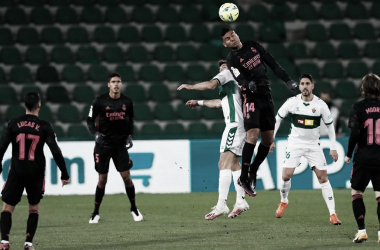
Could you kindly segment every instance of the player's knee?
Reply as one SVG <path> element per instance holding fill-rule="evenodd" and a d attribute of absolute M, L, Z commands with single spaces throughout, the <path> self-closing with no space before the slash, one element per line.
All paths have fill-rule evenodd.
<path fill-rule="evenodd" d="M 284 181 L 288 181 L 292 178 L 289 176 L 282 176 L 282 180 Z"/>
<path fill-rule="evenodd" d="M 129 175 L 129 179 L 127 176 L 127 178 L 123 178 L 123 180 L 125 184 L 126 187 L 132 187 L 134 185 L 132 180 Z"/>

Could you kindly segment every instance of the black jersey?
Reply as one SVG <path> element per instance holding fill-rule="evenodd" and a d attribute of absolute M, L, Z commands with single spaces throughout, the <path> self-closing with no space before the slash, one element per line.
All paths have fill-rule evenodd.
<path fill-rule="evenodd" d="M 109 93 L 105 93 L 96 98 L 91 107 L 87 122 L 88 127 L 92 134 L 95 134 L 97 131 L 105 135 L 104 138 L 104 146 L 117 147 L 126 145 L 127 137 L 133 134 L 134 117 L 132 100 L 128 97 L 122 94 L 119 99 L 114 99 L 109 96 Z"/>
<path fill-rule="evenodd" d="M 27 114 L 11 120 L 8 124 L 7 128 L 0 141 L 0 160 L 2 161 L 5 152 L 10 142 L 12 143 L 12 151 L 11 168 L 14 174 L 18 174 L 34 176 L 44 176 L 45 168 L 45 158 L 43 150 L 45 142 L 47 143 L 51 151 L 56 162 L 62 173 L 62 179 L 67 180 L 68 177 L 64 159 L 56 141 L 54 130 L 49 122 L 40 119 L 36 116 Z"/>
<path fill-rule="evenodd" d="M 354 157 L 354 162 L 371 165 L 380 165 L 380 100 L 376 99 L 365 99 L 353 105 L 350 115 L 349 120 L 349 128 L 351 128 L 351 134 L 349 142 L 349 148 L 347 154 L 348 158 L 352 156 L 352 152 L 356 143 L 356 149 Z"/>
<path fill-rule="evenodd" d="M 256 84 L 258 93 L 268 93 L 270 90 L 269 85 L 269 81 L 267 75 L 266 76 L 267 70 L 264 62 L 271 68 L 273 72 L 285 82 L 292 80 L 283 69 L 276 61 L 262 46 L 262 45 L 255 41 L 248 41 L 243 43 L 242 48 L 236 51 L 231 51 L 227 58 L 227 65 L 232 74 L 239 84 L 247 88 L 249 82 L 252 81 Z"/>

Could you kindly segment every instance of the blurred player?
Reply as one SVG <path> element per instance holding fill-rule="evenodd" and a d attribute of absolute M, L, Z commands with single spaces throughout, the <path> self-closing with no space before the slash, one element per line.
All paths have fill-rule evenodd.
<path fill-rule="evenodd" d="M 265 159 L 268 153 L 273 140 L 273 134 L 275 119 L 274 107 L 269 86 L 266 67 L 264 63 L 268 65 L 277 76 L 283 80 L 292 91 L 296 91 L 298 87 L 297 83 L 291 80 L 287 74 L 269 53 L 256 41 L 249 41 L 242 43 L 234 30 L 224 27 L 221 31 L 221 37 L 224 46 L 232 49 L 227 59 L 228 67 L 238 84 L 242 86 L 244 125 L 247 132 L 247 138 L 243 149 L 242 166 L 242 171 L 239 183 L 244 189 L 247 194 L 251 196 L 256 196 L 256 177 L 257 171 L 260 165 Z M 261 131 L 261 141 L 254 161 L 251 166 L 251 161 L 258 138 Z"/>
<path fill-rule="evenodd" d="M 377 203 L 377 211 L 378 221 L 380 222 L 380 143 L 380 78 L 375 74 L 368 74 L 362 78 L 361 90 L 364 96 L 364 100 L 360 101 L 353 105 L 350 114 L 348 126 L 351 130 L 345 162 L 349 164 L 353 151 L 355 150 L 351 175 L 351 183 L 352 205 L 353 211 L 358 227 L 358 232 L 355 236 L 353 242 L 358 243 L 367 240 L 365 224 L 365 217 L 366 209 L 363 200 L 363 193 L 371 180 Z M 378 234 L 378 243 L 380 243 L 380 228 Z"/>
<path fill-rule="evenodd" d="M 301 156 L 305 157 L 308 161 L 309 165 L 316 175 L 321 186 L 323 197 L 327 205 L 330 215 L 330 223 L 336 225 L 340 225 L 342 221 L 339 221 L 335 212 L 335 202 L 332 188 L 327 175 L 327 166 L 325 157 L 319 141 L 320 123 L 322 119 L 328 129 L 328 135 L 330 139 L 330 156 L 335 162 L 339 159 L 336 149 L 336 140 L 334 126 L 331 113 L 326 103 L 312 93 L 314 86 L 312 75 L 305 74 L 300 76 L 299 88 L 302 93 L 288 99 L 277 112 L 274 136 L 279 128 L 282 121 L 289 114 L 291 118 L 291 131 L 288 137 L 288 145 L 286 149 L 286 158 L 283 164 L 282 183 L 280 186 L 281 202 L 276 212 L 276 217 L 280 218 L 283 216 L 285 209 L 288 204 L 288 196 L 291 185 L 291 181 L 295 168 L 299 166 Z M 275 148 L 275 144 L 273 141 L 270 151 L 271 153 Z"/>
<path fill-rule="evenodd" d="M 5 250 L 10 249 L 9 238 L 12 222 L 12 215 L 16 205 L 20 202 L 24 189 L 26 190 L 29 206 L 29 216 L 27 222 L 26 238 L 24 246 L 24 249 L 34 249 L 32 245 L 33 238 L 37 229 L 39 214 L 39 204 L 44 192 L 45 157 L 43 151 L 45 142 L 49 147 L 56 163 L 61 172 L 61 176 L 62 186 L 69 184 L 70 180 L 62 153 L 57 143 L 54 131 L 50 123 L 38 118 L 39 111 L 41 106 L 40 97 L 38 93 L 34 92 L 30 92 L 25 95 L 24 102 L 26 110 L 26 114 L 14 119 L 10 120 L 6 129 L 0 141 L 0 174 L 2 171 L 2 161 L 9 144 L 12 143 L 12 152 L 11 167 L 9 171 L 8 177 L 2 191 L 3 208 L 1 215 L 1 239 L 0 249 Z"/>
<path fill-rule="evenodd" d="M 133 146 L 132 140 L 134 120 L 133 105 L 132 100 L 121 93 L 122 83 L 119 73 L 110 73 L 108 85 L 110 91 L 97 97 L 94 101 L 90 109 L 89 115 L 87 119 L 87 125 L 90 131 L 95 137 L 96 142 L 94 150 L 94 154 L 95 168 L 99 175 L 99 180 L 96 188 L 95 199 L 95 206 L 89 224 L 98 223 L 100 218 L 99 214 L 99 210 L 105 191 L 105 187 L 107 182 L 110 160 L 112 159 L 117 170 L 120 174 L 125 184 L 126 193 L 130 201 L 131 207 L 130 211 L 135 221 L 139 221 L 143 220 L 143 216 L 137 208 L 135 202 L 135 190 L 133 182 L 130 175 L 130 170 L 133 165 L 127 150 Z"/>
<path fill-rule="evenodd" d="M 218 63 L 220 71 L 212 80 L 192 85 L 183 84 L 177 90 L 185 89 L 192 90 L 210 90 L 219 87 L 219 94 L 222 99 L 208 100 L 191 100 L 186 103 L 187 107 L 194 108 L 197 106 L 205 106 L 211 108 L 220 108 L 222 107 L 225 119 L 226 127 L 223 134 L 220 147 L 220 153 L 219 167 L 220 171 L 219 180 L 219 198 L 217 204 L 210 213 L 205 216 L 205 219 L 211 220 L 217 217 L 228 213 L 229 209 L 226 203 L 231 182 L 231 174 L 232 174 L 237 195 L 236 202 L 232 211 L 227 217 L 233 218 L 248 210 L 249 206 L 244 198 L 245 194 L 244 190 L 236 183 L 241 173 L 240 160 L 245 137 L 245 132 L 243 126 L 243 119 L 241 105 L 240 89 L 229 71 L 225 60 L 220 60 Z"/>

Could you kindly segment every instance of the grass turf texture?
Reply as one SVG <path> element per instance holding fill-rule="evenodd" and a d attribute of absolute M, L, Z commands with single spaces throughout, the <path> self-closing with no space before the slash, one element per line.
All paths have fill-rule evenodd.
<path fill-rule="evenodd" d="M 94 196 L 47 196 L 41 201 L 39 226 L 34 241 L 34 245 L 37 250 L 68 249 L 78 249 L 83 250 L 94 249 L 244 249 L 373 249 L 380 246 L 377 242 L 378 223 L 376 213 L 377 204 L 372 190 L 368 190 L 364 198 L 367 210 L 366 219 L 366 225 L 369 241 L 359 244 L 352 243 L 352 239 L 357 231 L 357 227 L 352 212 L 350 190 L 334 190 L 338 217 L 342 222 L 342 226 L 334 226 L 329 224 L 329 214 L 320 190 L 304 191 L 291 191 L 289 198 L 290 202 L 282 219 L 275 218 L 275 211 L 280 201 L 279 191 L 259 191 L 257 197 L 253 198 L 246 196 L 251 209 L 234 219 L 228 219 L 226 215 L 219 217 L 212 221 L 205 220 L 204 216 L 211 211 L 210 207 L 216 204 L 218 193 L 165 194 L 137 194 L 137 204 L 145 218 L 143 222 L 134 222 L 129 210 L 129 202 L 126 195 L 105 195 L 100 211 L 101 219 L 99 224 L 88 224 L 93 207 Z M 10 239 L 12 249 L 21 249 L 25 238 L 27 214 L 27 198 L 23 197 L 22 202 L 17 206 L 13 216 L 13 223 Z M 235 192 L 230 192 L 228 205 L 231 210 L 235 200 Z"/>

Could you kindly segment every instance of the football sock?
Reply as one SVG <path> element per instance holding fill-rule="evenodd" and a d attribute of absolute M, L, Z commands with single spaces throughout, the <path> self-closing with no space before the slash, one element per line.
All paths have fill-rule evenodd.
<path fill-rule="evenodd" d="M 256 176 L 258 169 L 261 164 L 265 159 L 267 156 L 269 152 L 270 147 L 268 147 L 260 143 L 258 148 L 257 153 L 253 162 L 250 167 L 250 176 Z"/>
<path fill-rule="evenodd" d="M 93 215 L 95 215 L 99 214 L 99 208 L 100 206 L 105 193 L 105 186 L 101 187 L 99 183 L 96 188 L 95 199 L 95 205 L 93 213 Z"/>
<path fill-rule="evenodd" d="M 380 197 L 378 197 L 376 198 L 377 204 L 377 213 L 379 224 L 380 222 Z M 380 230 L 380 225 L 379 227 L 379 232 Z"/>
<path fill-rule="evenodd" d="M 241 174 L 241 170 L 236 170 L 238 171 L 232 171 L 232 173 L 234 185 L 236 192 L 236 203 L 241 203 L 245 196 L 245 192 L 243 188 L 239 185 L 238 185 L 237 181 Z"/>
<path fill-rule="evenodd" d="M 240 177 L 241 181 L 247 181 L 248 179 L 248 174 L 254 152 L 255 144 L 251 144 L 247 142 L 246 141 L 243 148 L 242 159 L 242 166 L 241 175 Z"/>
<path fill-rule="evenodd" d="M 38 210 L 29 210 L 29 215 L 27 223 L 26 238 L 26 240 L 24 241 L 32 243 L 33 239 L 34 236 L 37 229 L 38 221 L 39 217 Z"/>
<path fill-rule="evenodd" d="M 7 241 L 9 241 L 9 237 L 10 231 L 12 224 L 12 214 L 10 211 L 4 210 L 3 210 L 1 214 L 1 221 L 0 225 L 1 233 L 2 240 Z"/>
<path fill-rule="evenodd" d="M 219 196 L 217 205 L 217 209 L 221 210 L 222 209 L 223 209 L 227 199 L 230 186 L 231 182 L 231 172 L 233 172 L 229 169 L 223 169 L 225 170 L 220 170 L 219 179 L 219 186 L 218 190 L 219 192 Z"/>
<path fill-rule="evenodd" d="M 288 203 L 288 196 L 291 186 L 291 180 L 287 181 L 283 181 L 282 179 L 282 182 L 280 186 L 280 192 L 281 198 L 281 202 Z"/>
<path fill-rule="evenodd" d="M 326 182 L 321 184 L 322 192 L 322 194 L 328 208 L 330 215 L 333 214 L 335 214 L 335 202 L 333 192 L 331 185 L 329 181 Z"/>
<path fill-rule="evenodd" d="M 366 211 L 364 202 L 363 201 L 363 197 L 361 194 L 357 194 L 352 196 L 352 205 L 353 211 L 358 227 L 359 230 L 365 229 L 365 215 Z"/>
<path fill-rule="evenodd" d="M 133 183 L 132 182 L 132 186 L 129 187 L 125 186 L 126 192 L 130 202 L 131 206 L 131 211 L 136 212 L 134 213 L 138 215 L 137 206 L 136 208 L 135 199 L 135 188 Z"/>

